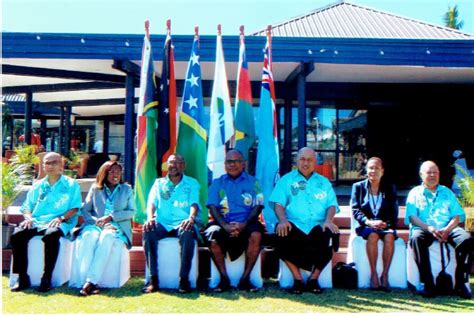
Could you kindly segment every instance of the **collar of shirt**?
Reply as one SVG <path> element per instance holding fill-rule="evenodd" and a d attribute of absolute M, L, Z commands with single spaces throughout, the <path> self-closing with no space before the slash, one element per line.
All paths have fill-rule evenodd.
<path fill-rule="evenodd" d="M 224 174 L 224 179 L 227 181 L 240 182 L 246 180 L 248 177 L 245 171 L 243 171 L 238 177 L 234 179 L 227 174 L 228 173 Z"/>
<path fill-rule="evenodd" d="M 62 175 L 61 175 L 59 179 L 52 185 L 50 184 L 48 180 L 48 176 L 45 177 L 42 181 L 43 181 L 41 185 L 44 187 L 42 188 L 52 188 L 56 186 L 57 185 L 61 185 L 65 187 L 69 186 L 68 185 L 68 182 L 66 178 Z"/>

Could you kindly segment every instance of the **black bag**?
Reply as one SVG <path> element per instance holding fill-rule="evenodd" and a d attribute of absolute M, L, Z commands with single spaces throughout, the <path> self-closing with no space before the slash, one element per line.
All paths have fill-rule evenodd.
<path fill-rule="evenodd" d="M 351 263 L 347 264 L 343 262 L 339 262 L 332 268 L 332 280 L 334 288 L 351 289 L 358 289 L 358 275 L 357 271 L 354 267 L 356 263 Z"/>
<path fill-rule="evenodd" d="M 451 275 L 446 272 L 446 268 L 449 263 L 450 259 L 450 250 L 449 252 L 448 244 L 444 242 L 440 242 L 441 261 L 442 261 L 441 271 L 440 272 L 436 278 L 435 283 L 436 290 L 439 295 L 451 295 L 453 292 L 453 283 Z M 444 254 L 443 249 L 443 243 L 446 247 L 446 250 L 448 258 L 448 263 L 445 264 Z"/>

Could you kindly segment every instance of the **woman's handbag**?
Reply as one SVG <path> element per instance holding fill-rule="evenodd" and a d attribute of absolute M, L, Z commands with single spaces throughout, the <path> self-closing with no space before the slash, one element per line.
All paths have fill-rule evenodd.
<path fill-rule="evenodd" d="M 453 291 L 453 285 L 452 276 L 446 272 L 446 268 L 450 261 L 450 253 L 447 242 L 440 242 L 441 264 L 442 262 L 441 270 L 437 277 L 436 278 L 436 290 L 439 295 L 451 295 Z M 446 251 L 448 258 L 448 263 L 445 264 L 445 261 L 443 248 L 443 244 L 445 245 Z"/>
<path fill-rule="evenodd" d="M 339 262 L 332 268 L 332 279 L 334 288 L 351 289 L 358 289 L 358 272 L 354 267 L 356 263 L 351 263 L 347 264 L 343 262 Z"/>

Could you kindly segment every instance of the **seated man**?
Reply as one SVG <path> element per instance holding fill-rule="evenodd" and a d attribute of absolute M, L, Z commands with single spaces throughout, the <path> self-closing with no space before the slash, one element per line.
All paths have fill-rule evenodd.
<path fill-rule="evenodd" d="M 307 291 L 317 294 L 322 293 L 318 280 L 320 273 L 332 258 L 332 249 L 329 245 L 333 233 L 339 233 L 338 227 L 333 222 L 334 216 L 339 210 L 335 193 L 328 179 L 314 172 L 316 161 L 315 152 L 310 148 L 306 147 L 299 150 L 297 157 L 297 170 L 292 171 L 281 178 L 276 185 L 269 200 L 276 213 L 279 222 L 276 228 L 277 239 L 276 250 L 280 258 L 286 263 L 294 278 L 294 284 L 290 292 L 294 294 L 301 294 L 303 290 L 303 280 L 300 268 L 312 272 L 306 285 Z"/>
<path fill-rule="evenodd" d="M 51 152 L 44 156 L 43 165 L 46 176 L 34 184 L 21 208 L 24 219 L 11 237 L 13 264 L 13 273 L 19 274 L 18 282 L 11 291 L 23 291 L 31 286 L 30 279 L 27 273 L 28 263 L 28 242 L 35 236 L 44 236 L 42 239 L 45 245 L 45 263 L 44 272 L 38 292 L 47 292 L 52 288 L 51 281 L 52 275 L 59 252 L 60 244 L 60 237 L 67 236 L 77 222 L 76 214 L 81 205 L 81 193 L 79 184 L 75 180 L 62 175 L 63 166 L 61 155 Z"/>
<path fill-rule="evenodd" d="M 182 156 L 175 154 L 169 157 L 167 162 L 168 168 L 168 176 L 157 179 L 151 189 L 148 197 L 147 210 L 147 221 L 143 227 L 143 242 L 147 266 L 150 272 L 150 281 L 142 289 L 142 293 L 149 293 L 156 292 L 159 287 L 157 260 L 157 250 L 159 240 L 169 237 L 178 237 L 181 247 L 181 260 L 179 290 L 180 293 L 188 293 L 190 290 L 190 284 L 189 277 L 194 251 L 196 235 L 195 225 L 195 221 L 199 208 L 199 193 L 200 185 L 195 179 L 184 175 L 185 162 Z"/>
<path fill-rule="evenodd" d="M 228 251 L 231 261 L 237 260 L 245 250 L 245 264 L 243 274 L 238 285 L 239 289 L 255 292 L 259 290 L 250 280 L 250 274 L 255 264 L 259 254 L 264 226 L 257 220 L 263 208 L 263 197 L 258 181 L 244 171 L 244 157 L 238 150 L 233 149 L 228 151 L 225 158 L 225 169 L 227 173 L 214 180 L 210 187 L 207 205 L 214 220 L 206 230 L 206 236 L 210 243 L 210 251 L 221 277 L 221 281 L 214 291 L 221 292 L 230 290 L 230 283 L 225 264 L 225 256 Z"/>
<path fill-rule="evenodd" d="M 424 286 L 421 295 L 425 297 L 432 297 L 436 296 L 428 249 L 434 240 L 449 243 L 455 247 L 457 267 L 455 274 L 455 293 L 462 298 L 470 299 L 471 295 L 465 285 L 469 274 L 470 266 L 465 262 L 468 255 L 474 251 L 474 240 L 468 233 L 457 225 L 464 220 L 465 214 L 454 194 L 449 188 L 439 184 L 440 173 L 437 165 L 431 161 L 425 161 L 420 168 L 420 176 L 422 180 L 422 184 L 412 189 L 407 197 L 405 223 L 410 225 L 410 243 L 414 251 L 416 261 L 420 274 L 420 279 Z"/>

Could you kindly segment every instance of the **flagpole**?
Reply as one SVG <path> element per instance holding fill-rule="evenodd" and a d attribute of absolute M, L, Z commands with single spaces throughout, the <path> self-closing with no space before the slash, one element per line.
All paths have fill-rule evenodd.
<path fill-rule="evenodd" d="M 146 20 L 144 24 L 145 24 L 145 33 L 147 38 L 150 39 L 149 28 L 150 23 L 149 20 Z"/>

